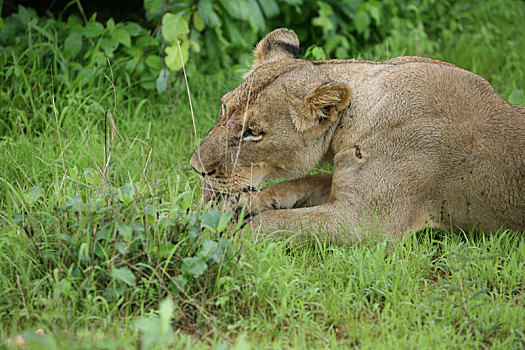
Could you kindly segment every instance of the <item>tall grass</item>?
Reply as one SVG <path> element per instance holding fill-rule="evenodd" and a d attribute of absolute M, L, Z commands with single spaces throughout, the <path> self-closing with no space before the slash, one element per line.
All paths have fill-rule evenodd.
<path fill-rule="evenodd" d="M 525 248 L 521 234 L 503 231 L 495 235 L 427 230 L 416 235 L 390 252 L 384 244 L 370 242 L 356 247 L 335 247 L 319 241 L 299 246 L 289 241 L 264 241 L 256 242 L 227 236 L 218 223 L 221 219 L 199 197 L 199 183 L 189 167 L 189 158 L 196 144 L 186 91 L 183 87 L 178 98 L 144 92 L 137 83 L 114 75 L 123 61 L 92 61 L 93 76 L 86 77 L 70 67 L 57 38 L 29 28 L 25 40 L 31 40 L 30 50 L 0 57 L 2 134 L 0 141 L 0 345 L 12 348 L 17 335 L 44 348 L 130 348 L 136 346 L 166 348 L 288 347 L 307 348 L 350 347 L 373 348 L 520 348 L 525 346 Z M 386 46 L 365 48 L 361 57 L 381 59 L 403 54 L 418 54 L 443 59 L 487 77 L 503 97 L 523 105 L 525 34 L 523 2 L 484 2 L 475 6 L 460 0 L 451 6 L 450 17 L 440 24 L 451 28 L 437 37 L 425 38 L 416 26 L 399 28 L 405 46 L 385 51 Z M 202 137 L 215 120 L 218 98 L 242 79 L 232 68 L 212 74 L 189 72 L 188 81 L 193 100 L 198 138 Z M 45 337 L 33 334 L 38 327 L 44 329 Z M 173 302 L 160 303 L 166 296 Z"/>

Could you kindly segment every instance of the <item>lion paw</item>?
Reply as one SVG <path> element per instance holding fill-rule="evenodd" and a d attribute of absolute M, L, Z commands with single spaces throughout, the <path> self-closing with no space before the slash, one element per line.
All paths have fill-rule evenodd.
<path fill-rule="evenodd" d="M 245 212 L 251 215 L 256 215 L 263 211 L 273 209 L 280 209 L 280 205 L 276 199 L 269 195 L 267 191 L 261 190 L 263 191 L 258 191 L 242 192 L 239 197 L 236 204 L 236 209 L 239 211 L 246 207 Z"/>

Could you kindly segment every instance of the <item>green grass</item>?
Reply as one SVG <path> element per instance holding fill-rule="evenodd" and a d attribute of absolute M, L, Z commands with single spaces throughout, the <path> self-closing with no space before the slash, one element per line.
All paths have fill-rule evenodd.
<path fill-rule="evenodd" d="M 94 78 L 82 80 L 61 53 L 57 41 L 32 30 L 32 47 L 15 56 L 3 52 L 0 58 L 0 106 L 2 135 L 0 139 L 0 348 L 16 348 L 6 343 L 19 335 L 43 348 L 126 349 L 157 340 L 156 348 L 371 348 L 521 348 L 525 347 L 525 247 L 522 234 L 503 231 L 496 235 L 425 230 L 390 252 L 383 243 L 370 242 L 351 247 L 334 247 L 319 241 L 299 246 L 289 241 L 252 241 L 248 238 L 219 239 L 224 233 L 200 199 L 199 183 L 188 164 L 196 143 L 185 85 L 175 102 L 177 83 L 172 89 L 172 98 L 143 90 L 135 81 L 114 74 L 125 61 L 93 62 Z M 390 46 L 389 54 L 377 47 L 364 50 L 361 57 L 380 59 L 403 54 L 418 54 L 443 59 L 485 76 L 503 97 L 524 105 L 525 69 L 525 3 L 516 1 L 486 3 L 475 7 L 460 1 L 451 8 L 450 16 L 442 24 L 451 30 L 427 39 L 412 26 L 399 28 L 404 47 Z M 204 69 L 190 69 L 189 82 L 199 139 L 215 121 L 218 98 L 241 80 L 235 69 L 210 73 Z M 218 247 L 227 247 L 227 254 L 216 261 L 206 252 L 217 252 Z M 44 328 L 46 337 L 33 335 L 37 328 Z M 173 304 L 161 303 L 167 296 Z"/>

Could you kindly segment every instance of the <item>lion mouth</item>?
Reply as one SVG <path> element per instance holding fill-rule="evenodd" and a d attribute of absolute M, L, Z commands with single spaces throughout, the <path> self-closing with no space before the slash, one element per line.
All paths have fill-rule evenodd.
<path fill-rule="evenodd" d="M 206 203 L 210 202 L 215 195 L 215 192 L 213 188 L 205 181 L 203 181 L 202 188 L 202 193 L 204 198 L 204 202 Z"/>

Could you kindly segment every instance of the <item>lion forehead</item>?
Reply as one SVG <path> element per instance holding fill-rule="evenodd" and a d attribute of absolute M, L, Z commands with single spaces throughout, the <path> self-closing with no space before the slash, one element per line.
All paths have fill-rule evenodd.
<path fill-rule="evenodd" d="M 222 96 L 221 101 L 229 107 L 237 109 L 247 106 L 250 101 L 254 101 L 263 90 L 282 75 L 296 69 L 301 69 L 305 67 L 309 67 L 314 65 L 309 61 L 303 60 L 294 60 L 290 62 L 269 62 L 259 66 L 249 73 L 243 82 L 235 89 Z"/>

